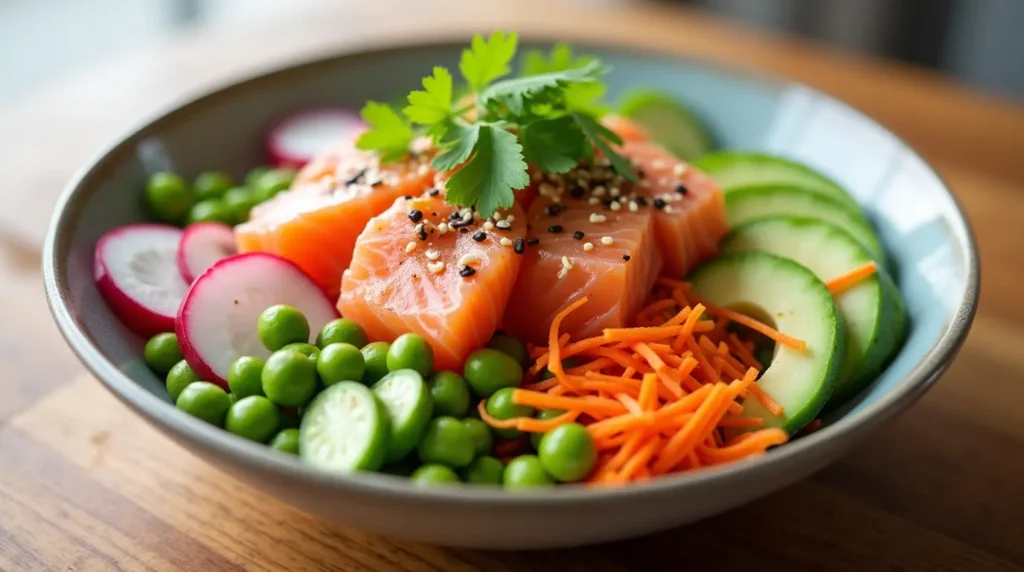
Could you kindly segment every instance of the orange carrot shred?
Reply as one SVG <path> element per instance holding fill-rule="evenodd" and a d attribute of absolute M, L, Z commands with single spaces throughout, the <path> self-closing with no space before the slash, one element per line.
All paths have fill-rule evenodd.
<path fill-rule="evenodd" d="M 855 286 L 865 279 L 873 275 L 877 272 L 877 265 L 874 261 L 870 261 L 847 273 L 826 282 L 826 286 L 833 295 L 837 295 L 842 293 Z"/>

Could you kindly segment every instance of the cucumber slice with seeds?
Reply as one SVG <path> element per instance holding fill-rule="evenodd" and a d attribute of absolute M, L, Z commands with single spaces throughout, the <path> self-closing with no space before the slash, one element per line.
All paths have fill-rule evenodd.
<path fill-rule="evenodd" d="M 367 387 L 357 382 L 343 381 L 330 386 L 320 393 L 306 409 L 300 426 L 299 441 L 300 456 L 312 465 L 335 473 L 349 473 L 355 471 L 374 471 L 382 466 L 386 455 L 389 433 L 388 414 L 384 406 Z"/>
<path fill-rule="evenodd" d="M 390 420 L 390 433 L 386 457 L 386 462 L 394 462 L 404 458 L 414 449 L 424 434 L 433 412 L 433 400 L 428 387 L 419 373 L 411 369 L 393 371 L 381 379 L 372 386 L 372 391 L 385 406 Z"/>
<path fill-rule="evenodd" d="M 644 89 L 631 91 L 623 96 L 619 105 L 621 114 L 632 119 L 644 128 L 654 141 L 662 145 L 676 157 L 691 162 L 711 151 L 713 146 L 711 136 L 703 123 L 695 114 L 674 98 L 662 92 Z"/>
<path fill-rule="evenodd" d="M 691 276 L 691 283 L 695 293 L 715 306 L 732 308 L 769 322 L 779 331 L 804 341 L 807 346 L 800 351 L 777 343 L 772 363 L 762 372 L 758 385 L 785 409 L 782 415 L 773 415 L 755 398 L 745 399 L 743 416 L 761 418 L 766 426 L 782 428 L 792 434 L 814 419 L 829 398 L 840 370 L 844 345 L 843 330 L 831 295 L 825 285 L 811 271 L 791 260 L 763 252 L 746 252 L 722 255 L 697 269 Z"/>

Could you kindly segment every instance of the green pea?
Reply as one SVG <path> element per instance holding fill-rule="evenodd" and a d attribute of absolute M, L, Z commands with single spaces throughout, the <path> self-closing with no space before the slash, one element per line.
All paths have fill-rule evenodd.
<path fill-rule="evenodd" d="M 534 413 L 534 409 L 530 407 L 515 404 L 512 399 L 515 389 L 507 387 L 498 390 L 488 398 L 485 407 L 488 414 L 497 419 L 508 419 L 518 417 L 531 417 Z M 501 438 L 510 439 L 518 438 L 523 433 L 515 429 L 494 429 L 494 433 Z"/>
<path fill-rule="evenodd" d="M 460 480 L 458 476 L 453 470 L 446 466 L 437 464 L 425 464 L 416 469 L 410 476 L 413 483 L 418 486 L 432 486 L 442 484 L 459 483 Z"/>
<path fill-rule="evenodd" d="M 354 346 L 360 348 L 367 344 L 367 338 L 364 330 L 359 324 L 352 320 L 345 318 L 340 318 L 328 322 L 321 330 L 318 334 L 316 341 L 317 345 L 322 348 L 334 343 L 346 343 Z"/>
<path fill-rule="evenodd" d="M 279 349 L 286 350 L 292 350 L 303 354 L 314 360 L 318 360 L 321 354 L 320 349 L 315 345 L 305 342 L 294 342 L 284 346 Z"/>
<path fill-rule="evenodd" d="M 251 188 L 255 188 L 256 182 L 265 174 L 270 171 L 270 167 L 266 166 L 259 166 L 250 170 L 245 177 L 245 186 Z"/>
<path fill-rule="evenodd" d="M 341 381 L 362 381 L 366 370 L 366 365 L 363 355 L 356 346 L 346 343 L 332 343 L 322 348 L 317 365 L 317 370 L 320 378 L 324 385 L 328 386 Z"/>
<path fill-rule="evenodd" d="M 246 222 L 249 218 L 251 210 L 257 203 L 255 195 L 251 190 L 245 187 L 236 187 L 226 191 L 221 199 L 231 216 L 232 224 L 240 224 Z"/>
<path fill-rule="evenodd" d="M 297 455 L 299 454 L 299 430 L 296 428 L 285 428 L 276 433 L 267 445 L 271 448 L 286 453 Z"/>
<path fill-rule="evenodd" d="M 265 395 L 276 404 L 285 407 L 297 407 L 305 404 L 315 395 L 318 383 L 315 360 L 301 353 L 289 350 L 282 350 L 273 353 L 267 360 L 261 375 L 261 384 Z"/>
<path fill-rule="evenodd" d="M 491 456 L 480 456 L 470 466 L 463 470 L 463 481 L 467 483 L 488 485 L 486 484 L 501 485 L 505 468 L 501 461 Z"/>
<path fill-rule="evenodd" d="M 361 352 L 364 358 L 365 368 L 363 383 L 367 385 L 371 385 L 389 373 L 387 366 L 387 355 L 390 348 L 390 344 L 386 342 L 372 342 L 362 347 Z"/>
<path fill-rule="evenodd" d="M 468 357 L 464 366 L 464 377 L 473 392 L 480 397 L 488 397 L 501 388 L 516 387 L 521 383 L 523 374 L 522 367 L 510 356 L 497 350 L 489 348 L 484 348 L 474 352 Z"/>
<path fill-rule="evenodd" d="M 190 384 L 200 380 L 199 378 L 190 367 L 185 360 L 181 360 L 171 368 L 166 377 L 166 387 L 171 400 L 176 402 L 181 392 Z"/>
<path fill-rule="evenodd" d="M 227 378 L 228 384 L 232 393 L 241 398 L 257 395 L 263 395 L 262 382 L 262 374 L 265 364 L 264 360 L 250 356 L 243 356 L 234 361 L 229 368 Z"/>
<path fill-rule="evenodd" d="M 468 386 L 463 378 L 454 372 L 448 371 L 441 371 L 432 375 L 427 381 L 434 403 L 434 415 L 439 416 L 465 417 L 468 413 L 471 399 Z"/>
<path fill-rule="evenodd" d="M 207 199 L 197 203 L 190 209 L 187 219 L 188 224 L 204 222 L 216 222 L 226 224 L 231 224 L 232 220 L 231 213 L 223 201 L 219 199 Z"/>
<path fill-rule="evenodd" d="M 225 417 L 231 404 L 228 394 L 223 389 L 216 385 L 205 381 L 196 381 L 185 387 L 177 398 L 176 403 L 177 408 L 193 416 L 219 427 L 224 425 Z"/>
<path fill-rule="evenodd" d="M 176 337 L 175 333 L 162 333 L 154 336 L 146 343 L 144 350 L 144 358 L 148 366 L 158 375 L 163 377 L 167 375 L 176 363 L 182 360 L 183 356 Z"/>
<path fill-rule="evenodd" d="M 159 221 L 171 224 L 182 224 L 194 203 L 194 194 L 182 177 L 176 174 L 167 172 L 159 172 L 152 175 L 148 181 L 145 194 L 145 203 L 151 215 Z"/>
<path fill-rule="evenodd" d="M 541 440 L 538 449 L 538 456 L 546 472 L 558 480 L 564 482 L 578 482 L 590 474 L 597 462 L 597 448 L 591 435 L 583 425 L 576 423 L 566 423 L 547 432 Z"/>
<path fill-rule="evenodd" d="M 250 440 L 262 443 L 266 441 L 277 432 L 279 425 L 279 412 L 277 406 L 265 397 L 253 395 L 240 399 L 229 408 L 225 422 L 225 428 L 230 432 Z"/>
<path fill-rule="evenodd" d="M 549 420 L 565 413 L 565 410 L 551 409 L 537 411 L 535 418 L 542 420 Z M 532 432 L 529 436 L 529 440 L 535 451 L 538 450 L 541 439 L 545 433 L 541 432 Z"/>
<path fill-rule="evenodd" d="M 538 457 L 534 455 L 520 455 L 509 462 L 504 471 L 502 480 L 505 490 L 518 490 L 553 485 L 554 481 L 551 476 L 546 473 Z"/>
<path fill-rule="evenodd" d="M 425 434 L 417 447 L 418 458 L 424 463 L 435 463 L 457 468 L 468 466 L 473 460 L 475 448 L 472 436 L 460 420 L 450 417 L 439 417 L 431 421 Z"/>
<path fill-rule="evenodd" d="M 503 352 L 513 358 L 517 363 L 522 364 L 526 361 L 527 355 L 525 346 L 518 340 L 510 336 L 502 334 L 498 334 L 493 337 L 486 347 Z"/>
<path fill-rule="evenodd" d="M 387 354 L 386 363 L 389 371 L 397 371 L 401 369 L 412 369 L 425 378 L 429 376 L 433 369 L 434 356 L 432 348 L 423 336 L 413 333 L 407 333 L 398 337 L 392 344 Z"/>
<path fill-rule="evenodd" d="M 494 442 L 491 429 L 486 423 L 479 419 L 467 418 L 462 421 L 473 442 L 476 456 L 492 454 Z"/>
<path fill-rule="evenodd" d="M 225 194 L 225 192 L 233 186 L 233 180 L 229 175 L 223 172 L 204 172 L 197 176 L 193 183 L 193 187 L 196 198 L 201 201 L 206 199 L 215 198 L 219 198 Z"/>
<path fill-rule="evenodd" d="M 292 169 L 272 169 L 257 177 L 251 186 L 260 202 L 266 201 L 282 191 L 288 189 L 291 185 L 296 175 L 296 171 Z"/>
<path fill-rule="evenodd" d="M 310 335 L 310 329 L 307 319 L 299 310 L 292 306 L 282 304 L 269 307 L 259 315 L 257 323 L 257 331 L 259 339 L 269 350 L 274 351 L 278 350 L 289 344 L 297 342 L 307 342 Z"/>

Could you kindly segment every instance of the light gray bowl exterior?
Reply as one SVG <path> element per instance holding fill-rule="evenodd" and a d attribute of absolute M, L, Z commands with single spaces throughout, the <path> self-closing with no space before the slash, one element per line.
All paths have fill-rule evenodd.
<path fill-rule="evenodd" d="M 54 215 L 44 253 L 46 292 L 55 319 L 67 341 L 93 374 L 117 397 L 169 437 L 211 463 L 289 503 L 342 524 L 374 533 L 438 544 L 501 549 L 571 546 L 631 537 L 698 520 L 738 506 L 800 480 L 835 460 L 870 430 L 909 406 L 948 366 L 967 333 L 978 300 L 979 268 L 973 237 L 958 205 L 934 171 L 899 139 L 873 121 L 836 100 L 804 86 L 725 70 L 683 59 L 619 49 L 587 48 L 612 63 L 611 96 L 636 85 L 661 87 L 678 95 L 705 117 L 722 146 L 782 154 L 810 164 L 844 184 L 869 213 L 888 249 L 913 322 L 906 347 L 881 377 L 848 406 L 830 416 L 824 429 L 751 461 L 616 489 L 572 486 L 531 493 L 507 494 L 498 489 L 458 487 L 417 490 L 404 479 L 376 474 L 343 476 L 319 472 L 292 458 L 235 437 L 175 410 L 161 383 L 141 362 L 143 340 L 123 329 L 100 299 L 92 281 L 92 252 L 97 239 L 107 230 L 143 219 L 137 199 L 147 173 L 169 168 L 189 175 L 205 169 L 225 169 L 237 176 L 261 161 L 261 140 L 267 125 L 287 111 L 321 103 L 356 107 L 367 98 L 386 100 L 410 88 L 438 62 L 454 67 L 461 44 L 436 44 L 343 55 L 282 70 L 221 89 L 176 108 L 119 139 L 68 185 Z"/>

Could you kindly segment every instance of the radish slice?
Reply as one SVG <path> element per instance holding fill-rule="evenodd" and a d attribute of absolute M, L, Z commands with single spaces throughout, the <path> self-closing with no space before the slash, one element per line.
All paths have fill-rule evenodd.
<path fill-rule="evenodd" d="M 333 303 L 310 277 L 290 261 L 267 253 L 247 253 L 224 259 L 214 264 L 195 281 L 181 305 L 178 315 L 176 331 L 185 359 L 200 379 L 217 383 L 225 387 L 228 369 L 235 360 L 243 356 L 268 357 L 270 353 L 261 343 L 257 334 L 258 315 L 273 304 L 289 304 L 301 311 L 309 321 L 312 341 L 325 324 L 339 316 Z"/>
<path fill-rule="evenodd" d="M 96 245 L 94 263 L 94 276 L 98 290 L 116 316 L 132 331 L 145 336 L 174 331 L 177 311 L 188 289 L 188 284 L 182 279 L 176 264 L 178 245 L 183 234 L 181 230 L 167 225 L 151 224 L 137 224 L 119 228 L 104 235 Z"/>
<path fill-rule="evenodd" d="M 210 222 L 191 224 L 185 229 L 177 250 L 177 264 L 184 280 L 190 284 L 200 275 L 219 260 L 235 255 L 237 251 L 234 233 L 231 227 L 220 223 Z"/>
<path fill-rule="evenodd" d="M 272 163 L 280 167 L 300 168 L 310 161 L 313 156 L 341 140 L 365 129 L 366 125 L 358 115 L 351 111 L 340 108 L 319 108 L 296 113 L 279 122 L 269 133 L 267 141 L 268 153 Z"/>

